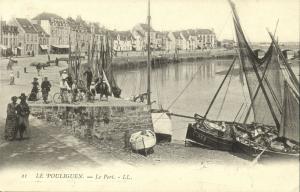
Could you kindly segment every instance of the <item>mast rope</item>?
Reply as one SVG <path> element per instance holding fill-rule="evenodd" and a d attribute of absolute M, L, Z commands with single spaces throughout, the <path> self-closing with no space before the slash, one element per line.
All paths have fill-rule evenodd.
<path fill-rule="evenodd" d="M 223 108 L 225 101 L 229 88 L 229 86 L 231 82 L 232 78 L 235 65 L 234 65 L 231 71 L 230 78 L 229 76 L 229 81 L 227 85 L 226 91 L 224 95 L 220 109 L 217 116 L 217 119 L 219 119 L 219 117 Z"/>

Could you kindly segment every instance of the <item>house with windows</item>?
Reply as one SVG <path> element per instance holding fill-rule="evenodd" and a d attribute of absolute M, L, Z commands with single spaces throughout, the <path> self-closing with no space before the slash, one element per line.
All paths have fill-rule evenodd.
<path fill-rule="evenodd" d="M 18 29 L 16 26 L 6 25 L 6 23 L 2 23 L 0 26 L 0 54 L 3 56 L 7 56 L 16 55 L 18 54 L 17 49 L 18 51 L 18 33 L 19 35 Z"/>
<path fill-rule="evenodd" d="M 175 31 L 173 32 L 169 32 L 168 36 L 171 41 L 171 45 L 170 46 L 171 50 L 182 50 L 183 48 L 184 40 L 182 36 L 180 31 Z"/>
<path fill-rule="evenodd" d="M 39 54 L 47 54 L 49 49 L 49 41 L 50 35 L 45 32 L 41 26 L 37 24 L 33 24 L 34 27 L 38 33 L 38 42 L 39 46 L 38 51 Z"/>
<path fill-rule="evenodd" d="M 51 13 L 45 13 L 45 12 L 38 15 L 32 19 L 32 23 L 40 25 L 45 32 L 50 35 L 49 39 L 50 51 L 52 53 L 67 53 L 69 48 L 69 41 L 70 27 L 65 19 L 55 14 Z"/>
<path fill-rule="evenodd" d="M 84 53 L 88 52 L 89 46 L 89 45 L 91 42 L 92 41 L 91 30 L 90 26 L 79 16 L 78 16 L 75 21 L 73 18 L 69 17 L 66 20 L 70 28 L 70 33 L 71 49 L 72 51 L 76 50 L 76 46 L 80 52 Z"/>
<path fill-rule="evenodd" d="M 147 41 L 148 32 L 149 28 L 147 24 L 140 23 L 136 25 L 135 25 L 132 30 L 132 34 L 133 36 L 136 40 L 136 50 L 146 50 L 148 42 Z M 150 25 L 150 41 L 151 45 L 150 45 L 152 49 L 156 49 L 157 48 L 156 33 L 157 33 Z"/>
<path fill-rule="evenodd" d="M 18 50 L 18 54 L 23 55 L 34 55 L 38 54 L 38 48 L 39 44 L 38 39 L 38 33 L 33 25 L 28 19 L 22 18 L 13 18 L 11 22 L 11 25 L 16 26 L 18 29 L 19 34 L 18 35 L 18 44 L 17 48 Z"/>

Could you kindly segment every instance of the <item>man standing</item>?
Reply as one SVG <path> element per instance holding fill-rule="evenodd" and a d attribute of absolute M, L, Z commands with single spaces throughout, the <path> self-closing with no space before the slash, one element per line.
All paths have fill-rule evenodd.
<path fill-rule="evenodd" d="M 84 72 L 83 75 L 86 75 L 87 86 L 87 90 L 90 90 L 90 86 L 93 78 L 93 75 L 91 70 L 89 66 L 87 70 L 87 71 Z"/>
<path fill-rule="evenodd" d="M 15 84 L 14 81 L 15 79 L 13 71 L 11 71 L 10 76 L 10 85 L 14 85 Z"/>
<path fill-rule="evenodd" d="M 20 103 L 16 106 L 17 114 L 17 130 L 16 130 L 14 138 L 15 138 L 19 131 L 20 136 L 20 140 L 24 139 L 23 138 L 24 131 L 27 131 L 29 128 L 29 122 L 28 120 L 30 112 L 29 107 L 26 101 L 26 96 L 23 92 L 19 98 L 21 100 Z"/>
<path fill-rule="evenodd" d="M 44 77 L 44 79 L 41 85 L 42 93 L 42 95 L 44 103 L 47 103 L 48 98 L 48 94 L 50 91 L 51 87 L 51 83 L 49 82 L 47 77 Z"/>

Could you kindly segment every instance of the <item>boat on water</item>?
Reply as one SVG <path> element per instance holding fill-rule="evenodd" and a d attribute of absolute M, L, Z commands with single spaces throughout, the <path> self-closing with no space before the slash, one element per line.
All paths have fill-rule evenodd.
<path fill-rule="evenodd" d="M 241 152 L 251 156 L 264 155 L 262 156 L 293 158 L 299 158 L 299 82 L 286 59 L 272 33 L 268 32 L 272 41 L 264 56 L 260 58 L 253 52 L 246 39 L 241 26 L 239 18 L 236 11 L 234 3 L 229 0 L 232 9 L 240 62 L 241 74 L 246 83 L 251 103 L 244 118 L 244 122 L 236 122 L 235 120 L 231 122 L 208 120 L 207 115 L 226 79 L 229 75 L 233 68 L 236 58 L 235 58 L 210 104 L 204 116 L 195 116 L 195 124 L 189 124 L 186 136 L 186 141 L 190 141 L 204 145 L 214 149 Z M 248 124 L 250 112 L 253 114 L 253 122 Z"/>

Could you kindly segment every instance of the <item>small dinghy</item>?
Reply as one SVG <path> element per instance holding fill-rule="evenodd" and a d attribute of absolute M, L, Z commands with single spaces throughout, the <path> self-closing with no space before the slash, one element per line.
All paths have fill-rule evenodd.
<path fill-rule="evenodd" d="M 132 134 L 129 141 L 130 141 L 131 147 L 134 152 L 136 152 L 146 155 L 152 152 L 153 152 L 153 147 L 155 146 L 156 142 L 156 137 L 154 132 L 150 130 L 143 130 L 145 131 L 140 131 Z"/>

